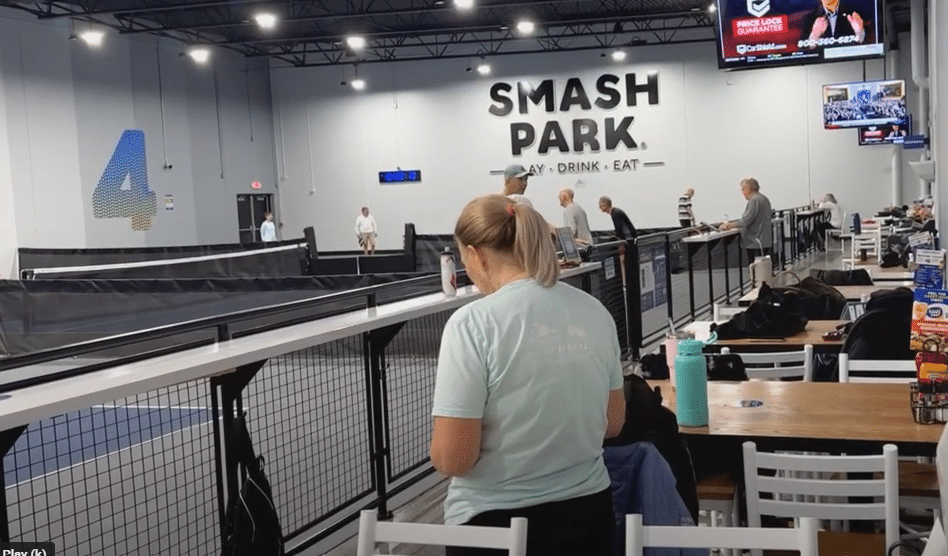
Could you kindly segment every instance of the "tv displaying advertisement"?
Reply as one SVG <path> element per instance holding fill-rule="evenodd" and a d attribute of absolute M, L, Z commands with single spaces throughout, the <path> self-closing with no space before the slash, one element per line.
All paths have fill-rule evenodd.
<path fill-rule="evenodd" d="M 905 80 L 887 80 L 823 85 L 822 93 L 824 129 L 836 129 L 891 124 L 906 125 L 908 117 L 905 100 Z"/>
<path fill-rule="evenodd" d="M 858 142 L 860 146 L 884 144 L 903 144 L 906 138 L 912 134 L 912 118 L 909 116 L 905 125 L 895 124 L 885 124 L 862 127 L 858 128 Z"/>
<path fill-rule="evenodd" d="M 884 53 L 884 33 L 882 0 L 717 0 L 718 65 L 723 69 L 740 69 L 882 57 Z"/>

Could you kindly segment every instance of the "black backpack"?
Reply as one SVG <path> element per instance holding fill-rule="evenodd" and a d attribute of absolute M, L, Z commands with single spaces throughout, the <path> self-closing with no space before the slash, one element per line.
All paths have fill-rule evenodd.
<path fill-rule="evenodd" d="M 824 283 L 831 286 L 850 285 L 874 285 L 871 277 L 867 270 L 863 268 L 847 270 L 811 269 L 810 274 L 811 277 Z"/>
<path fill-rule="evenodd" d="M 696 523 L 698 516 L 698 504 L 695 475 L 690 453 L 679 430 L 675 413 L 663 406 L 660 388 L 653 390 L 645 380 L 636 375 L 625 376 L 624 389 L 626 404 L 626 419 L 620 434 L 616 437 L 605 441 L 604 446 L 620 446 L 642 441 L 650 442 L 656 447 L 669 465 L 676 479 L 676 489 Z"/>
<path fill-rule="evenodd" d="M 900 266 L 907 269 L 908 263 L 908 259 L 911 252 L 910 246 L 907 238 L 897 234 L 893 234 L 886 238 L 882 253 L 880 260 L 880 267 L 885 268 L 890 268 Z"/>
<path fill-rule="evenodd" d="M 234 453 L 245 473 L 245 478 L 238 497 L 229 501 L 226 516 L 226 527 L 221 556 L 285 556 L 284 543 L 279 518 L 276 511 L 270 485 L 263 471 L 263 458 L 255 455 L 247 425 L 245 415 L 240 415 L 234 422 L 233 438 L 235 442 Z"/>

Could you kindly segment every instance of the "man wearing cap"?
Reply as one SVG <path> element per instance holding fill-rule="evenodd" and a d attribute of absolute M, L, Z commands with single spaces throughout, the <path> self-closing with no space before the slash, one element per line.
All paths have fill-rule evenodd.
<path fill-rule="evenodd" d="M 525 204 L 533 208 L 531 201 L 524 196 L 528 178 L 534 174 L 518 164 L 513 164 L 506 167 L 504 171 L 504 182 L 503 195 L 507 196 L 517 203 Z"/>

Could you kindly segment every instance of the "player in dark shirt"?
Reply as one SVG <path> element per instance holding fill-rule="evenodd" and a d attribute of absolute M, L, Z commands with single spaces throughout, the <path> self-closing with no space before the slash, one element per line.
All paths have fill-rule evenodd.
<path fill-rule="evenodd" d="M 621 209 L 612 206 L 612 201 L 608 196 L 602 196 L 599 201 L 599 210 L 610 215 L 613 221 L 616 236 L 622 239 L 633 239 L 637 237 L 637 232 L 635 228 L 626 213 Z"/>

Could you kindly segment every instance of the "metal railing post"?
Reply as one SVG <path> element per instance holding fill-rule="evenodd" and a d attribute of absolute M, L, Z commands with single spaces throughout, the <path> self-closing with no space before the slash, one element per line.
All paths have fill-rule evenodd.
<path fill-rule="evenodd" d="M 0 476 L 5 477 L 6 470 L 3 461 L 16 442 L 27 427 L 25 425 L 0 432 Z M 4 479 L 4 488 L 0 489 L 0 542 L 11 542 L 9 527 L 9 515 L 6 494 L 7 487 L 12 485 L 6 485 Z"/>

